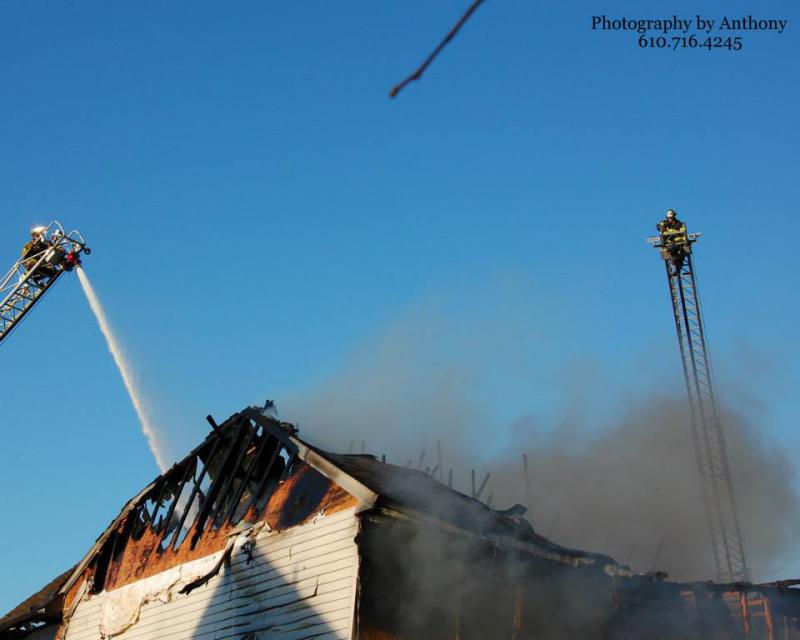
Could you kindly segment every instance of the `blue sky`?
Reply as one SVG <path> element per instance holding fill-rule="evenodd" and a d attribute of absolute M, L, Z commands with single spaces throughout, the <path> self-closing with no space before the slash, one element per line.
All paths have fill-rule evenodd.
<path fill-rule="evenodd" d="M 796 248 L 798 149 L 798 7 L 790 2 L 759 3 L 758 16 L 788 18 L 784 34 L 744 33 L 742 52 L 639 50 L 634 33 L 593 33 L 590 16 L 741 15 L 753 10 L 743 2 L 486 3 L 424 76 L 392 101 L 386 93 L 421 61 L 465 8 L 466 1 L 357 3 L 29 2 L 0 5 L 0 176 L 0 252 L 10 267 L 33 224 L 55 219 L 81 229 L 94 250 L 85 266 L 136 368 L 154 414 L 178 457 L 205 434 L 207 412 L 220 418 L 265 397 L 297 396 L 329 377 L 375 335 L 431 300 L 456 319 L 507 305 L 515 336 L 525 332 L 525 316 L 542 332 L 536 349 L 517 351 L 511 338 L 491 342 L 497 369 L 483 387 L 489 414 L 505 420 L 530 406 L 556 411 L 561 398 L 548 383 L 565 362 L 592 361 L 601 372 L 594 381 L 598 409 L 610 411 L 640 386 L 683 391 L 662 266 L 644 240 L 668 206 L 704 235 L 696 255 L 721 395 L 755 406 L 765 438 L 796 447 L 798 366 Z M 75 278 L 62 282 L 3 347 L 2 422 L 0 609 L 7 610 L 81 557 L 125 501 L 157 473 L 127 396 Z M 507 360 L 536 352 L 534 365 L 502 368 Z"/>

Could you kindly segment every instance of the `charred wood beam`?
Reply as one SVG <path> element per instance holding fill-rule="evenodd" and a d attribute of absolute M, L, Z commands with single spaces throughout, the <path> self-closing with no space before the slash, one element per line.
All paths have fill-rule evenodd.
<path fill-rule="evenodd" d="M 208 492 L 207 498 L 196 517 L 194 523 L 194 533 L 192 534 L 191 547 L 197 546 L 197 542 L 205 529 L 205 524 L 212 512 L 214 507 L 214 503 L 219 495 L 226 478 L 230 476 L 232 471 L 231 464 L 238 448 L 237 444 L 242 435 L 242 420 L 236 424 L 236 433 L 233 439 L 233 442 L 224 453 L 224 458 L 222 463 L 216 471 L 216 477 L 212 479 L 211 486 Z M 206 467 L 210 467 L 214 459 L 210 458 Z"/>
<path fill-rule="evenodd" d="M 250 509 L 260 501 L 267 487 L 268 483 L 271 478 L 278 482 L 280 478 L 272 478 L 273 474 L 271 472 L 275 464 L 281 449 L 281 443 L 275 440 L 275 445 L 272 449 L 269 460 L 262 477 L 247 509 Z M 290 467 L 296 452 L 292 452 L 286 466 L 280 476 Z"/>
<path fill-rule="evenodd" d="M 220 446 L 221 439 L 217 439 L 211 449 L 207 460 L 203 465 L 201 473 L 194 481 L 194 486 L 184 511 L 177 526 L 177 534 L 170 546 L 175 551 L 181 543 L 181 539 L 180 532 L 184 527 L 192 505 L 198 494 L 202 494 L 201 486 L 204 479 L 208 473 L 211 462 L 213 461 Z"/>
<path fill-rule="evenodd" d="M 171 528 L 170 523 L 173 517 L 185 485 L 189 480 L 190 476 L 194 476 L 197 463 L 196 458 L 187 463 L 180 481 L 176 487 L 172 502 L 164 519 L 164 525 L 157 532 L 162 534 L 158 545 L 154 545 L 148 552 L 146 558 L 141 562 L 145 564 L 156 548 L 160 554 L 173 542 L 169 537 L 174 530 L 176 539 L 180 532 L 180 527 Z M 188 504 L 186 508 L 188 511 Z"/>
<path fill-rule="evenodd" d="M 257 467 L 259 467 L 263 453 L 267 444 L 271 440 L 275 441 L 265 430 L 262 435 L 260 444 L 244 477 L 233 497 L 230 505 L 224 516 L 225 520 L 230 521 L 234 516 L 239 503 L 246 489 L 250 482 Z M 268 467 L 264 469 L 264 474 L 268 473 Z"/>
<path fill-rule="evenodd" d="M 657 547 L 651 566 L 650 572 L 652 573 L 656 572 L 658 563 L 660 558 L 663 547 L 666 541 L 666 537 L 662 537 Z"/>
<path fill-rule="evenodd" d="M 243 432 L 243 436 L 237 444 L 237 457 L 231 467 L 222 490 L 219 495 L 214 510 L 212 525 L 217 528 L 223 525 L 227 511 L 226 505 L 233 497 L 230 492 L 233 491 L 235 496 L 237 492 L 234 489 L 237 473 L 242 471 L 242 467 L 254 442 L 258 434 L 258 429 L 251 426 L 246 420 L 242 428 Z"/>
<path fill-rule="evenodd" d="M 479 499 L 487 484 L 490 477 L 490 473 L 487 473 L 479 487 L 476 487 L 476 473 L 474 469 L 471 472 L 471 486 L 472 492 L 471 497 L 475 499 Z"/>
<path fill-rule="evenodd" d="M 482 482 L 477 491 L 473 497 L 479 500 L 488 483 L 491 474 L 487 472 Z M 474 486 L 474 471 L 473 473 L 473 488 Z"/>
<path fill-rule="evenodd" d="M 526 501 L 525 505 L 528 509 L 530 514 L 531 506 L 531 493 L 529 472 L 528 459 L 527 453 L 523 453 L 523 468 L 525 488 Z"/>
<path fill-rule="evenodd" d="M 216 434 L 220 435 L 222 434 L 222 430 L 221 429 L 212 416 L 210 414 L 206 416 L 207 423 L 208 422 L 209 423 L 213 430 Z"/>
<path fill-rule="evenodd" d="M 288 447 L 292 446 L 290 436 L 296 435 L 298 431 L 294 425 L 284 422 L 280 422 L 270 417 L 265 415 L 261 412 L 251 408 L 243 411 L 238 415 L 251 421 L 261 426 L 271 433 Z"/>
<path fill-rule="evenodd" d="M 164 533 L 167 534 L 169 530 L 169 523 L 173 517 L 184 488 L 190 477 L 194 477 L 196 473 L 198 459 L 194 459 L 191 463 L 187 465 L 185 472 L 177 489 L 177 492 L 165 519 L 165 528 Z M 188 509 L 188 504 L 186 508 Z"/>
<path fill-rule="evenodd" d="M 222 567 L 224 565 L 230 561 L 234 545 L 234 539 L 231 539 L 227 545 L 222 555 L 218 561 L 210 571 L 204 575 L 199 577 L 186 585 L 178 592 L 181 594 L 188 594 L 195 589 L 204 585 L 212 578 L 218 574 Z"/>
<path fill-rule="evenodd" d="M 238 456 L 245 433 L 246 421 L 240 419 L 236 426 L 236 432 L 231 445 L 225 453 L 224 459 L 210 488 L 206 502 L 201 508 L 195 521 L 191 544 L 191 548 L 195 547 L 205 528 L 206 523 L 215 510 L 215 505 L 227 489 L 234 476 L 235 465 L 238 461 Z"/>

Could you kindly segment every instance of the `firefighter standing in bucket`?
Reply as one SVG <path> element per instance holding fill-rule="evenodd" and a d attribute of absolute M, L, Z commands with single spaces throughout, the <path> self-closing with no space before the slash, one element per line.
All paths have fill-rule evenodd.
<path fill-rule="evenodd" d="M 657 223 L 657 228 L 660 235 L 662 246 L 662 253 L 663 257 L 671 262 L 673 268 L 672 275 L 679 275 L 686 255 L 690 252 L 690 247 L 686 231 L 686 227 L 684 223 L 678 219 L 675 210 L 668 208 L 665 218 Z"/>
<path fill-rule="evenodd" d="M 31 239 L 24 247 L 22 251 L 22 256 L 26 270 L 29 274 L 34 268 L 41 257 L 41 254 L 54 245 L 46 236 L 46 227 L 41 226 L 35 227 L 31 230 Z M 56 266 L 63 252 L 56 251 L 50 259 L 42 263 L 36 273 L 32 274 L 32 280 L 41 287 L 44 277 L 52 277 L 58 270 Z"/>

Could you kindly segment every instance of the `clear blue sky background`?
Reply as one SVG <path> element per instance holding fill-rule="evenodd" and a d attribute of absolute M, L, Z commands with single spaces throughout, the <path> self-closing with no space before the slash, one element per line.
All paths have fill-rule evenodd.
<path fill-rule="evenodd" d="M 656 382 L 683 392 L 661 264 L 644 242 L 666 207 L 675 207 L 704 238 L 698 248 L 698 265 L 720 383 L 760 403 L 764 435 L 795 449 L 800 375 L 797 334 L 798 72 L 798 4 L 758 2 L 757 16 L 789 19 L 783 35 L 744 33 L 744 51 L 641 51 L 633 33 L 591 32 L 591 16 L 737 16 L 755 10 L 752 2 L 678 2 L 548 3 L 519 0 L 487 2 L 421 80 L 392 101 L 387 91 L 416 66 L 462 12 L 467 0 L 384 2 L 26 2 L 0 4 L 0 258 L 11 266 L 32 224 L 56 218 L 83 231 L 94 251 L 86 266 L 178 456 L 206 433 L 205 414 L 223 418 L 244 405 L 311 386 L 331 373 L 366 339 L 416 303 L 456 286 L 462 294 L 500 274 L 514 272 L 547 292 L 547 304 L 528 300 L 525 307 L 567 318 L 546 348 L 572 358 L 590 353 L 620 390 L 638 383 L 637 365 L 656 372 Z M 61 283 L 2 349 L 0 503 L 0 609 L 6 611 L 80 558 L 124 503 L 158 472 L 123 387 L 74 276 Z M 507 398 L 498 389 L 485 398 L 493 413 L 509 415 L 532 400 L 511 380 Z"/>

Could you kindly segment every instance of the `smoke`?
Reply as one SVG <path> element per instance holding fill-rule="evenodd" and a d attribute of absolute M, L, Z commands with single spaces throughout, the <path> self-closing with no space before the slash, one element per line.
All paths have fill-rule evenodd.
<path fill-rule="evenodd" d="M 163 473 L 169 466 L 169 459 L 159 435 L 158 430 L 153 424 L 146 406 L 142 398 L 142 394 L 132 367 L 111 327 L 105 312 L 96 293 L 83 269 L 78 266 L 77 273 L 81 285 L 106 341 L 109 350 L 119 371 L 141 425 L 142 431 L 159 468 Z"/>
<path fill-rule="evenodd" d="M 571 350 L 575 327 L 567 327 L 563 318 L 545 319 L 518 301 L 533 298 L 544 308 L 541 292 L 520 281 L 470 289 L 468 306 L 448 295 L 443 302 L 424 301 L 355 350 L 337 371 L 309 388 L 282 394 L 277 404 L 283 418 L 299 423 L 302 437 L 335 452 L 360 451 L 363 440 L 369 453 L 386 454 L 390 463 L 437 466 L 437 441 L 441 443 L 444 470 L 453 469 L 456 488 L 469 494 L 471 469 L 476 469 L 479 482 L 488 471 L 492 475 L 482 499 L 492 496 L 493 506 L 501 508 L 526 501 L 521 454 L 529 457 L 531 503 L 530 516 L 535 530 L 561 544 L 607 554 L 639 571 L 664 570 L 677 580 L 714 578 L 714 570 L 677 353 L 674 357 L 675 388 L 654 392 L 644 370 L 636 388 L 614 388 L 614 373 Z M 800 524 L 800 503 L 792 485 L 796 471 L 785 452 L 761 438 L 752 417 L 742 409 L 725 411 L 723 417 L 748 562 L 757 580 L 785 576 L 783 566 L 793 558 L 793 533 Z M 585 333 L 587 345 L 597 336 Z"/>
<path fill-rule="evenodd" d="M 523 435 L 535 427 L 534 417 L 521 417 L 514 426 L 520 443 L 529 453 L 533 492 L 532 519 L 538 530 L 565 544 L 605 552 L 643 572 L 663 568 L 675 579 L 707 579 L 715 575 L 685 401 L 680 397 L 649 394 L 637 401 L 616 420 L 591 433 L 580 425 L 559 426 L 543 442 L 533 443 Z M 748 560 L 757 578 L 776 577 L 793 549 L 793 532 L 800 523 L 800 504 L 792 486 L 794 470 L 787 456 L 765 444 L 744 415 L 728 411 L 723 419 Z M 513 486 L 518 465 L 509 450 L 506 458 L 513 466 L 500 465 L 496 480 L 506 487 Z"/>

